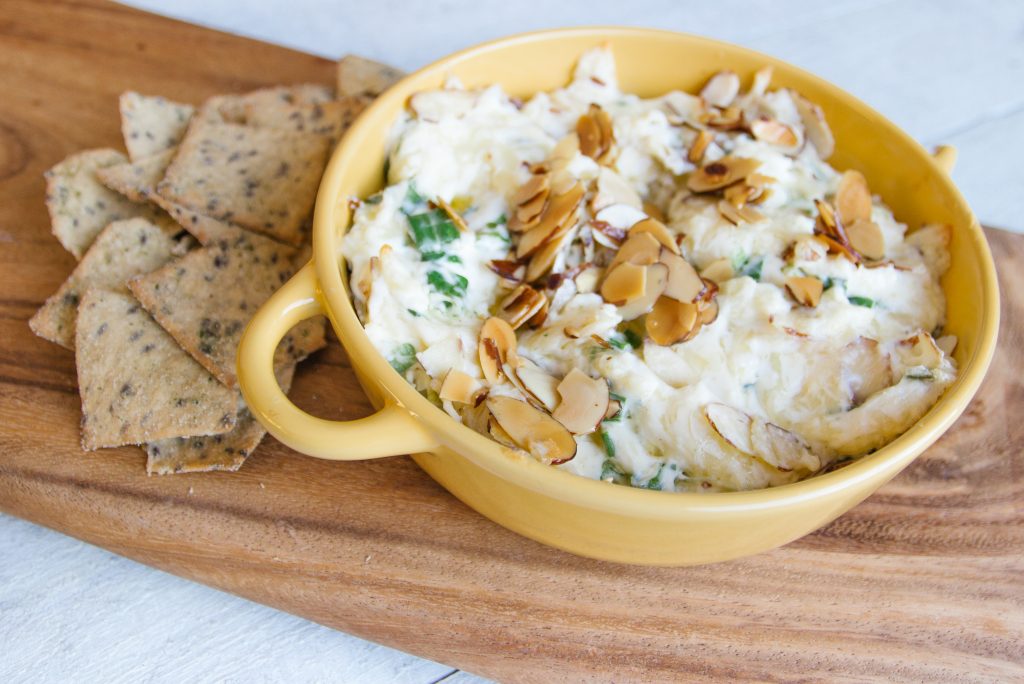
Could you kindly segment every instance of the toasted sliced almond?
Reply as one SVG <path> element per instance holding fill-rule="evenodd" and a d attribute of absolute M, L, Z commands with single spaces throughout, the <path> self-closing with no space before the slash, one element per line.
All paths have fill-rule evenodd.
<path fill-rule="evenodd" d="M 525 275 L 526 282 L 535 282 L 539 280 L 550 271 L 558 255 L 566 244 L 571 240 L 572 232 L 567 232 L 556 239 L 552 240 L 536 251 L 530 259 Z"/>
<path fill-rule="evenodd" d="M 514 289 L 499 305 L 499 317 L 507 322 L 514 331 L 538 312 L 543 306 L 547 296 L 543 292 L 539 292 L 529 285 L 523 284 Z"/>
<path fill-rule="evenodd" d="M 492 260 L 489 264 L 489 269 L 507 281 L 518 282 L 523 279 L 525 272 L 525 266 L 518 261 L 504 260 Z"/>
<path fill-rule="evenodd" d="M 514 449 L 519 449 L 520 447 L 500 424 L 488 408 L 488 432 L 493 439 L 501 444 Z"/>
<path fill-rule="evenodd" d="M 677 255 L 680 254 L 680 249 L 674 237 L 665 225 L 660 221 L 653 218 L 646 218 L 634 224 L 629 230 L 629 234 L 632 235 L 645 232 L 649 233 L 666 249 Z"/>
<path fill-rule="evenodd" d="M 552 464 L 558 464 L 566 462 L 575 456 L 577 445 L 572 435 L 561 423 L 525 402 L 510 397 L 500 396 L 490 396 L 486 401 L 487 406 L 497 423 L 512 442 L 519 447 L 524 449 L 540 460 Z"/>
<path fill-rule="evenodd" d="M 754 454 L 763 461 L 783 472 L 789 472 L 800 469 L 815 472 L 821 468 L 821 461 L 797 435 L 777 425 L 754 418 L 751 423 L 750 432 L 750 441 Z"/>
<path fill-rule="evenodd" d="M 527 182 L 520 187 L 512 198 L 512 203 L 517 206 L 524 204 L 532 200 L 538 196 L 546 193 L 550 187 L 550 175 L 547 173 L 535 173 L 530 176 Z"/>
<path fill-rule="evenodd" d="M 624 261 L 609 271 L 601 287 L 601 296 L 608 302 L 618 306 L 643 296 L 646 286 L 647 271 L 645 266 L 640 266 Z"/>
<path fill-rule="evenodd" d="M 799 144 L 799 140 L 795 132 L 787 125 L 777 120 L 765 117 L 753 121 L 750 125 L 750 130 L 752 134 L 757 140 L 783 147 L 794 147 Z"/>
<path fill-rule="evenodd" d="M 535 329 L 543 326 L 547 319 L 550 311 L 551 301 L 546 295 L 542 304 L 542 305 L 533 316 L 530 317 L 527 322 L 528 326 Z"/>
<path fill-rule="evenodd" d="M 738 226 L 746 222 L 739 209 L 737 209 L 735 205 L 727 200 L 723 199 L 718 202 L 717 207 L 719 214 L 728 221 L 734 225 Z"/>
<path fill-rule="evenodd" d="M 517 246 L 516 255 L 520 259 L 531 254 L 552 237 L 555 233 L 563 233 L 574 224 L 578 209 L 584 193 L 583 186 L 577 182 L 567 192 L 552 197 L 547 206 L 537 225 L 526 232 L 521 238 Z"/>
<path fill-rule="evenodd" d="M 745 183 L 750 186 L 756 188 L 760 188 L 762 189 L 769 185 L 776 183 L 778 180 L 773 177 L 758 173 L 751 173 L 745 179 Z"/>
<path fill-rule="evenodd" d="M 610 225 L 601 221 L 594 220 L 589 223 L 594 241 L 598 244 L 612 250 L 618 250 L 626 238 L 627 231 Z"/>
<path fill-rule="evenodd" d="M 709 146 L 714 139 L 714 133 L 705 129 L 700 129 L 697 133 L 687 153 L 687 158 L 691 163 L 698 164 L 702 162 L 706 151 Z"/>
<path fill-rule="evenodd" d="M 689 301 L 678 301 L 663 295 L 657 301 L 645 320 L 645 328 L 648 335 L 655 343 L 664 346 L 672 345 L 684 339 L 698 323 L 698 305 Z"/>
<path fill-rule="evenodd" d="M 835 142 L 834 137 L 827 123 L 824 113 L 820 107 L 797 93 L 793 92 L 792 97 L 805 129 L 806 136 L 814 146 L 822 160 L 826 160 L 834 153 Z"/>
<path fill-rule="evenodd" d="M 828 251 L 826 247 L 819 241 L 810 236 L 802 236 L 791 244 L 784 254 L 785 258 L 792 263 L 801 262 L 801 261 L 808 262 L 818 261 L 822 259 L 826 256 Z"/>
<path fill-rule="evenodd" d="M 690 263 L 677 254 L 663 248 L 659 256 L 659 261 L 668 267 L 668 279 L 664 296 L 682 302 L 694 302 L 705 290 L 705 284 Z"/>
<path fill-rule="evenodd" d="M 728 131 L 739 129 L 743 127 L 743 110 L 736 106 L 730 106 L 723 109 L 714 108 L 700 117 L 700 122 L 717 130 Z"/>
<path fill-rule="evenodd" d="M 591 104 L 587 113 L 581 116 L 577 123 L 576 131 L 579 137 L 579 150 L 585 155 L 602 164 L 609 161 L 613 153 L 614 139 L 612 122 L 610 117 L 598 104 Z"/>
<path fill-rule="evenodd" d="M 719 312 L 719 305 L 716 299 L 705 302 L 701 301 L 698 305 L 698 325 L 705 326 L 712 324 L 717 319 Z"/>
<path fill-rule="evenodd" d="M 547 206 L 549 196 L 547 192 L 543 192 L 528 200 L 524 203 L 519 205 L 515 210 L 515 223 L 509 228 L 514 232 L 521 232 L 535 225 Z"/>
<path fill-rule="evenodd" d="M 823 245 L 824 245 L 829 253 L 843 256 L 853 263 L 860 264 L 862 260 L 859 254 L 850 247 L 829 236 L 820 234 L 813 237 Z"/>
<path fill-rule="evenodd" d="M 770 66 L 766 66 L 755 72 L 749 92 L 754 95 L 760 96 L 766 93 L 770 84 L 774 69 Z"/>
<path fill-rule="evenodd" d="M 651 311 L 655 303 L 665 290 L 668 278 L 668 269 L 663 263 L 655 263 L 646 267 L 646 281 L 643 295 L 628 302 L 618 308 L 618 313 L 624 321 L 632 320 Z"/>
<path fill-rule="evenodd" d="M 731 260 L 727 258 L 721 258 L 708 264 L 701 273 L 701 277 L 707 279 L 711 280 L 720 285 L 726 281 L 734 278 L 734 271 Z"/>
<path fill-rule="evenodd" d="M 816 307 L 820 301 L 823 290 L 823 284 L 821 280 L 813 277 L 792 276 L 786 279 L 785 284 L 786 288 L 794 299 L 803 306 L 810 307 Z"/>
<path fill-rule="evenodd" d="M 609 269 L 613 268 L 620 263 L 627 262 L 639 265 L 646 265 L 658 262 L 661 246 L 655 237 L 648 232 L 641 232 L 634 235 L 630 235 L 621 246 L 610 264 Z"/>
<path fill-rule="evenodd" d="M 600 278 L 600 269 L 592 265 L 590 265 L 580 270 L 581 271 L 575 275 L 574 280 L 577 291 L 582 294 L 588 294 L 596 291 Z"/>
<path fill-rule="evenodd" d="M 889 356 L 882 351 L 876 340 L 859 336 L 858 339 L 846 345 L 840 355 L 843 381 L 849 393 L 853 406 L 859 405 L 872 395 L 892 385 L 893 380 L 892 369 Z"/>
<path fill-rule="evenodd" d="M 478 359 L 485 378 L 489 383 L 496 383 L 502 376 L 501 369 L 510 357 L 514 357 L 517 344 L 514 330 L 506 321 L 496 317 L 491 317 L 484 322 L 480 331 L 478 347 Z"/>
<path fill-rule="evenodd" d="M 704 407 L 705 418 L 716 433 L 727 443 L 741 452 L 751 456 L 755 455 L 750 437 L 752 418 L 744 412 L 727 405 L 719 403 L 710 403 Z"/>
<path fill-rule="evenodd" d="M 490 413 L 483 401 L 482 393 L 478 393 L 479 403 L 475 403 L 464 408 L 461 413 L 464 424 L 468 427 L 481 434 L 486 435 L 490 434 L 489 423 L 491 418 Z"/>
<path fill-rule="evenodd" d="M 642 204 L 642 210 L 651 218 L 664 223 L 666 219 L 664 212 L 656 205 L 648 201 L 644 201 Z"/>
<path fill-rule="evenodd" d="M 851 247 L 863 256 L 869 259 L 876 260 L 884 259 L 885 253 L 884 237 L 880 227 L 871 220 L 859 219 L 846 227 L 846 231 Z"/>
<path fill-rule="evenodd" d="M 562 400 L 552 414 L 555 419 L 571 432 L 575 434 L 588 434 L 594 431 L 606 415 L 609 403 L 609 392 L 607 382 L 602 378 L 591 378 L 576 367 L 557 385 L 557 391 Z"/>
<path fill-rule="evenodd" d="M 466 404 L 474 403 L 475 395 L 481 387 L 479 381 L 461 370 L 451 369 L 446 375 L 438 395 L 443 400 Z"/>
<path fill-rule="evenodd" d="M 691 173 L 687 181 L 687 188 L 694 192 L 708 192 L 724 188 L 734 183 L 742 180 L 755 171 L 762 164 L 759 160 L 741 157 L 727 156 L 705 165 Z"/>
<path fill-rule="evenodd" d="M 906 339 L 900 341 L 898 351 L 905 367 L 922 366 L 931 370 L 937 369 L 941 365 L 942 357 L 942 351 L 929 333 L 922 331 Z"/>
<path fill-rule="evenodd" d="M 551 166 L 552 170 L 564 169 L 567 165 L 573 161 L 580 150 L 580 138 L 574 131 L 562 138 L 556 145 L 549 156 L 548 160 Z"/>
<path fill-rule="evenodd" d="M 437 204 L 447 215 L 460 232 L 468 232 L 468 227 L 463 217 L 456 212 L 449 203 L 439 197 L 436 202 Z"/>
<path fill-rule="evenodd" d="M 726 188 L 723 192 L 724 199 L 738 209 L 742 207 L 748 202 L 761 193 L 761 189 L 755 187 L 743 182 L 732 185 Z"/>
<path fill-rule="evenodd" d="M 595 220 L 606 223 L 614 227 L 627 230 L 639 222 L 649 218 L 640 209 L 626 204 L 616 204 L 605 207 L 595 215 Z"/>
<path fill-rule="evenodd" d="M 859 220 L 870 220 L 872 211 L 872 200 L 870 191 L 866 180 L 861 172 L 854 170 L 847 170 L 842 177 L 835 196 L 835 204 L 839 221 L 846 227 Z"/>
<path fill-rule="evenodd" d="M 545 371 L 528 359 L 520 357 L 518 367 L 514 370 L 514 374 L 525 394 L 539 402 L 548 412 L 553 411 L 559 403 L 559 396 L 557 390 L 559 380 Z"/>
<path fill-rule="evenodd" d="M 730 105 L 739 93 L 740 85 L 740 79 L 734 71 L 724 70 L 712 75 L 699 94 L 707 105 L 719 107 L 726 107 Z"/>
<path fill-rule="evenodd" d="M 638 209 L 642 209 L 642 201 L 639 195 L 626 180 L 610 168 L 601 166 L 596 183 L 597 190 L 592 199 L 590 204 L 592 212 L 596 213 L 607 207 L 618 204 L 626 205 Z"/>

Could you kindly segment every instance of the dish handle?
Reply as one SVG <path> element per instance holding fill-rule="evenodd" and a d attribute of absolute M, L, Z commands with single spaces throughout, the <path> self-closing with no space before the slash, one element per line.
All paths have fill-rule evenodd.
<path fill-rule="evenodd" d="M 299 322 L 326 313 L 317 294 L 315 269 L 310 261 L 262 306 L 247 326 L 238 349 L 237 370 L 241 392 L 253 415 L 281 442 L 305 454 L 331 460 L 360 460 L 435 450 L 439 443 L 407 410 L 392 402 L 371 416 L 351 421 L 332 421 L 313 416 L 294 405 L 280 388 L 273 371 L 274 354 L 280 340 Z"/>
<path fill-rule="evenodd" d="M 948 175 L 952 174 L 958 155 L 957 149 L 953 146 L 949 145 L 939 145 L 932 151 L 932 157 L 937 166 Z"/>

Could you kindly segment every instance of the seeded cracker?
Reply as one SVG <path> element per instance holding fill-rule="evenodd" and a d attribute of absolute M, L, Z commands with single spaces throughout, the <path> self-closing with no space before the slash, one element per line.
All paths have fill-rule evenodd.
<path fill-rule="evenodd" d="M 182 473 L 216 471 L 237 471 L 248 456 L 256 449 L 267 431 L 253 416 L 239 396 L 236 426 L 232 431 L 223 434 L 203 437 L 177 438 L 152 442 L 146 445 L 148 474 L 164 475 Z M 278 382 L 286 394 L 290 389 L 295 367 L 295 363 L 288 363 L 277 371 Z"/>
<path fill-rule="evenodd" d="M 131 162 L 137 162 L 177 146 L 183 137 L 194 111 L 193 106 L 173 102 L 158 96 L 145 96 L 135 92 L 129 91 L 122 94 L 119 102 L 123 137 Z"/>
<path fill-rule="evenodd" d="M 289 106 L 323 105 L 335 99 L 331 89 L 325 86 L 313 84 L 300 84 L 291 86 L 281 86 L 261 89 L 243 94 L 234 94 L 213 96 L 205 101 L 200 111 L 200 117 L 214 122 L 243 124 L 250 123 L 248 118 L 251 113 L 262 109 Z"/>
<path fill-rule="evenodd" d="M 82 405 L 82 447 L 87 450 L 148 442 L 173 437 L 218 434 L 232 429 L 235 423 L 237 394 L 219 383 L 174 342 L 131 296 L 102 290 L 91 290 L 84 295 L 79 308 L 76 337 L 76 361 Z"/>
<path fill-rule="evenodd" d="M 199 241 L 203 246 L 226 239 L 233 240 L 243 235 L 250 235 L 269 240 L 269 238 L 263 238 L 232 224 L 216 220 L 191 209 L 174 203 L 160 196 L 154 194 L 152 198 L 155 204 L 165 211 L 183 228 Z"/>
<path fill-rule="evenodd" d="M 245 234 L 232 240 L 223 240 L 192 252 L 154 272 L 131 280 L 129 287 L 142 304 L 182 347 L 227 386 L 234 387 L 237 382 L 235 366 L 237 347 L 245 326 L 258 309 L 296 270 L 293 264 L 294 250 L 261 237 Z M 325 345 L 323 318 L 303 322 L 288 334 L 278 349 L 275 360 L 278 365 L 290 360 L 297 361 Z"/>
<path fill-rule="evenodd" d="M 132 202 L 102 185 L 96 177 L 96 170 L 126 162 L 126 158 L 118 152 L 108 149 L 99 149 L 81 152 L 70 156 L 50 169 L 45 174 L 47 185 L 47 207 L 50 214 L 53 232 L 62 245 L 79 260 L 100 231 L 113 221 L 134 217 L 155 218 L 157 214 L 156 210 L 149 206 Z"/>
<path fill-rule="evenodd" d="M 324 136 L 331 140 L 337 140 L 353 118 L 351 111 L 352 103 L 336 101 L 320 104 L 297 104 L 275 103 L 262 106 L 246 105 L 246 123 L 251 126 L 277 128 L 299 132 L 309 132 Z"/>
<path fill-rule="evenodd" d="M 134 218 L 114 222 L 102 231 L 76 268 L 54 295 L 50 297 L 29 322 L 31 329 L 39 336 L 70 349 L 74 349 L 75 335 L 75 321 L 79 301 L 86 291 L 93 288 L 109 290 L 128 294 L 127 281 L 130 277 L 149 272 L 161 266 L 172 258 L 179 241 L 172 236 L 174 232 L 142 218 Z"/>
<path fill-rule="evenodd" d="M 302 223 L 311 212 L 318 184 L 326 163 L 330 141 L 321 135 L 206 121 L 197 117 L 190 126 L 187 134 L 157 191 L 166 199 L 223 221 L 228 221 L 286 242 L 298 245 L 303 240 Z"/>
<path fill-rule="evenodd" d="M 130 162 L 99 169 L 96 173 L 97 178 L 107 187 L 120 193 L 132 201 L 141 202 L 149 201 L 155 193 L 155 188 L 164 175 L 176 151 L 172 148 L 134 162 Z"/>
<path fill-rule="evenodd" d="M 346 95 L 375 97 L 406 75 L 399 70 L 378 62 L 353 55 L 347 55 L 338 62 L 336 95 L 340 98 Z"/>

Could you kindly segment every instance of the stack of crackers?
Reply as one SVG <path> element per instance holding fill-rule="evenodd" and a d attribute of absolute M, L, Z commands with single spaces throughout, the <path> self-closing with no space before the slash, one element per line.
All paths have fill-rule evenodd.
<path fill-rule="evenodd" d="M 339 63 L 337 89 L 316 85 L 291 85 L 211 98 L 198 107 L 126 91 L 119 100 L 126 155 L 112 149 L 87 150 L 68 157 L 47 172 L 47 204 L 55 237 L 80 263 L 29 322 L 35 334 L 75 351 L 82 410 L 82 445 L 85 450 L 140 444 L 147 453 L 147 472 L 154 474 L 238 469 L 266 434 L 246 406 L 237 388 L 236 353 L 241 334 L 256 311 L 308 258 L 309 227 L 317 188 L 332 148 L 354 117 L 402 74 L 382 64 L 349 55 Z M 292 330 L 275 352 L 275 373 L 287 393 L 297 363 L 326 344 L 323 318 L 305 321 Z"/>

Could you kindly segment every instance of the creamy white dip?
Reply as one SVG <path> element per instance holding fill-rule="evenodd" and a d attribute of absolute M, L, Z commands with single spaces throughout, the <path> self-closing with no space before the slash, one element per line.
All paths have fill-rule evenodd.
<path fill-rule="evenodd" d="M 887 444 L 920 419 L 954 379 L 953 338 L 941 337 L 946 303 L 938 280 L 948 267 L 948 227 L 928 225 L 909 232 L 876 197 L 867 209 L 885 250 L 873 258 L 849 259 L 813 236 L 822 219 L 814 200 L 836 203 L 842 175 L 823 161 L 794 92 L 768 89 L 766 73 L 744 94 L 729 93 L 729 78 L 698 96 L 677 92 L 649 100 L 619 91 L 611 52 L 597 48 L 582 55 L 570 85 L 520 103 L 497 87 L 468 91 L 453 81 L 442 90 L 418 93 L 390 135 L 386 189 L 360 202 L 342 246 L 357 310 L 374 345 L 412 384 L 456 419 L 549 461 L 548 446 L 526 443 L 487 412 L 495 396 L 521 400 L 559 418 L 557 392 L 540 401 L 507 376 L 489 382 L 481 365 L 481 328 L 519 284 L 522 273 L 499 275 L 493 262 L 510 262 L 523 234 L 509 231 L 516 193 L 553 154 L 561 177 L 579 183 L 586 195 L 548 273 L 532 283 L 546 301 L 546 315 L 516 327 L 516 356 L 552 380 L 549 390 L 575 369 L 607 384 L 614 406 L 605 420 L 573 435 L 576 453 L 558 467 L 586 477 L 668 491 L 748 490 L 787 483 L 842 464 Z M 645 330 L 644 315 L 623 321 L 630 304 L 610 303 L 600 293 L 618 246 L 593 229 L 601 188 L 615 185 L 618 209 L 603 215 L 621 237 L 636 223 L 653 215 L 665 224 L 683 258 L 705 277 L 718 314 L 687 341 L 658 345 Z M 723 191 L 693 192 L 687 179 L 722 158 L 758 160 L 756 171 L 768 189 L 737 226 L 722 213 Z M 615 148 L 600 162 L 578 150 L 577 126 L 595 103 L 611 120 Z M 811 306 L 786 285 L 791 279 L 820 281 L 820 295 Z M 781 125 L 789 140 L 760 139 L 751 133 L 755 119 Z M 470 388 L 472 400 L 441 399 L 449 375 Z M 710 141 L 701 155 L 695 150 L 701 130 Z"/>

